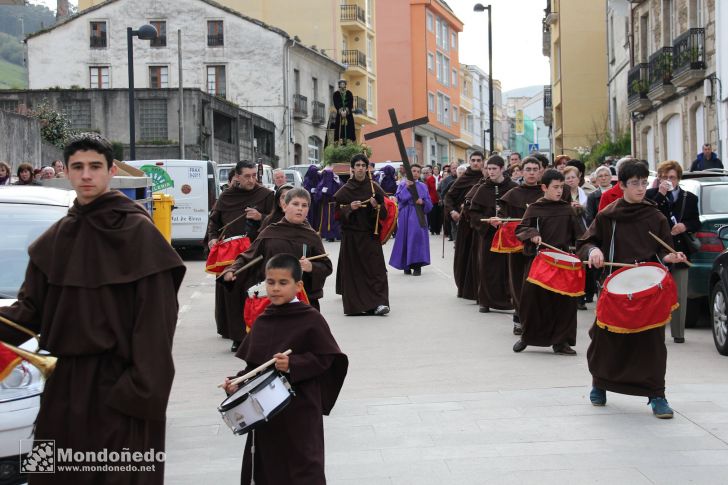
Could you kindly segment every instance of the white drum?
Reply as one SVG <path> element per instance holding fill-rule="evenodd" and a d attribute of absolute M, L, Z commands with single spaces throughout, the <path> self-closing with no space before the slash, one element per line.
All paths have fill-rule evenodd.
<path fill-rule="evenodd" d="M 225 423 L 230 427 L 234 434 L 242 435 L 269 420 L 286 407 L 295 395 L 293 390 L 285 377 L 279 371 L 271 370 L 260 375 L 246 382 L 233 394 L 224 400 L 218 408 Z"/>
<path fill-rule="evenodd" d="M 651 288 L 662 284 L 668 273 L 665 268 L 650 265 L 650 266 L 645 265 L 632 268 L 617 273 L 607 282 L 606 287 L 610 293 L 621 295 L 631 295 Z"/>

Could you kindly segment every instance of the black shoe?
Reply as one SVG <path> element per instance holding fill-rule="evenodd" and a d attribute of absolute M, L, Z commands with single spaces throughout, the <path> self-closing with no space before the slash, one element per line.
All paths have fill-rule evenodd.
<path fill-rule="evenodd" d="M 448 241 L 452 242 L 453 240 L 454 239 L 450 237 L 449 236 Z"/>
<path fill-rule="evenodd" d="M 412 274 L 412 270 L 408 268 L 404 270 L 404 274 L 406 275 L 410 275 Z"/>
<path fill-rule="evenodd" d="M 578 302 L 577 305 L 577 309 L 580 310 L 587 310 L 586 304 L 583 302 Z"/>
<path fill-rule="evenodd" d="M 231 352 L 236 352 L 238 349 L 241 343 L 240 341 L 233 341 L 232 345 L 231 346 Z"/>
<path fill-rule="evenodd" d="M 327 238 L 326 241 L 329 242 L 333 242 L 336 241 L 332 238 Z"/>
<path fill-rule="evenodd" d="M 571 348 L 568 344 L 564 343 L 559 345 L 554 345 L 552 346 L 554 353 L 562 355 L 576 355 L 577 353 L 576 351 Z"/>
<path fill-rule="evenodd" d="M 519 336 L 523 334 L 523 330 L 521 324 L 519 323 L 515 323 L 513 327 L 513 334 Z"/>
<path fill-rule="evenodd" d="M 520 319 L 518 315 L 517 314 L 513 314 L 513 318 L 512 319 L 513 323 L 521 324 L 520 323 Z"/>
<path fill-rule="evenodd" d="M 520 339 L 514 344 L 513 349 L 513 351 L 517 353 L 521 352 L 522 351 L 527 348 L 527 344 Z"/>
<path fill-rule="evenodd" d="M 479 308 L 479 312 L 482 313 L 489 313 L 490 311 L 489 307 L 485 306 L 480 306 Z"/>
<path fill-rule="evenodd" d="M 674 342 L 677 343 L 684 343 L 685 341 L 685 339 L 683 338 L 674 338 Z"/>
<path fill-rule="evenodd" d="M 593 303 L 594 301 L 594 300 L 593 296 L 586 296 L 584 302 L 587 303 Z"/>
<path fill-rule="evenodd" d="M 413 276 L 421 276 L 421 268 L 417 268 L 412 271 Z"/>

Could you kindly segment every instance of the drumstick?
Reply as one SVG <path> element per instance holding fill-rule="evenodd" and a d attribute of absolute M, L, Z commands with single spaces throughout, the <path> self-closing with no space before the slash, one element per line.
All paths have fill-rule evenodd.
<path fill-rule="evenodd" d="M 310 261 L 311 261 L 324 258 L 329 256 L 329 253 L 325 253 L 320 255 L 319 255 L 308 258 L 306 258 Z"/>
<path fill-rule="evenodd" d="M 263 259 L 263 255 L 259 255 L 259 256 L 255 258 L 245 265 L 239 269 L 235 271 L 233 275 L 236 276 L 242 272 L 258 263 Z M 225 272 L 216 278 L 219 280 L 224 278 L 224 276 Z"/>
<path fill-rule="evenodd" d="M 566 253 L 566 251 L 560 249 L 554 246 L 548 244 L 542 241 L 541 241 L 540 245 L 542 245 L 550 249 L 557 251 L 561 253 Z"/>
<path fill-rule="evenodd" d="M 619 267 L 638 267 L 638 264 L 622 263 L 608 262 L 604 262 L 603 264 L 604 266 Z M 589 264 L 589 261 L 582 261 L 583 264 Z"/>
<path fill-rule="evenodd" d="M 361 207 L 366 207 L 368 203 L 369 199 L 365 200 L 367 201 L 358 201 L 361 202 Z M 350 207 L 351 204 L 340 204 L 340 207 L 343 208 Z"/>
<path fill-rule="evenodd" d="M 522 221 L 522 219 L 516 218 L 500 218 L 501 223 L 502 222 L 518 222 Z M 488 218 L 480 219 L 481 222 L 489 222 L 494 219 L 499 219 L 496 217 L 492 217 L 494 218 Z"/>
<path fill-rule="evenodd" d="M 236 385 L 240 383 L 257 374 L 271 365 L 275 363 L 275 358 L 270 359 L 270 360 L 249 372 L 237 378 L 230 381 L 230 384 Z M 281 353 L 286 356 L 291 354 L 293 350 L 289 349 Z M 218 387 L 223 388 L 225 384 L 219 384 Z"/>
<path fill-rule="evenodd" d="M 677 254 L 677 250 L 676 252 L 672 247 L 662 240 L 656 235 L 650 231 L 648 231 L 651 236 L 661 245 L 672 254 Z M 686 260 L 684 263 L 688 266 L 691 267 L 694 265 L 692 263 Z"/>

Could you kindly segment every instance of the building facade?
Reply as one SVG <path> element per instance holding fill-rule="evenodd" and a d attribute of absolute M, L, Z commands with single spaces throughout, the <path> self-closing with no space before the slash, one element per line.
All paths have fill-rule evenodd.
<path fill-rule="evenodd" d="M 728 78 L 728 5 L 720 2 L 715 2 L 715 8 L 716 64 L 717 78 L 721 80 Z M 716 103 L 717 112 L 716 123 L 718 130 L 718 141 L 716 150 L 720 155 L 727 153 L 728 133 L 728 89 L 723 90 L 717 88 L 715 80 L 711 84 L 711 96 L 708 100 Z"/>
<path fill-rule="evenodd" d="M 405 131 L 404 137 L 409 157 L 425 164 L 441 164 L 457 158 L 454 154 L 456 147 L 463 148 L 460 133 L 460 67 L 458 54 L 459 40 L 458 35 L 462 30 L 463 24 L 446 4 L 439 0 L 398 0 L 387 3 L 387 8 L 377 10 L 378 44 L 377 70 L 379 78 L 378 124 L 364 129 L 365 133 L 390 126 L 388 108 L 395 108 L 400 122 L 425 116 L 429 116 L 429 123 Z M 401 159 L 394 137 L 383 137 L 369 141 L 373 151 L 373 158 L 380 161 Z"/>
<path fill-rule="evenodd" d="M 549 127 L 545 124 L 544 109 L 544 100 L 545 90 L 541 90 L 532 96 L 522 96 L 508 98 L 505 109 L 508 119 L 509 130 L 508 137 L 508 146 L 511 151 L 518 152 L 523 158 L 535 150 L 548 156 L 551 152 Z"/>
<path fill-rule="evenodd" d="M 346 66 L 342 76 L 354 96 L 355 114 L 355 122 L 358 133 L 361 126 L 376 123 L 377 99 L 375 0 L 346 0 L 342 1 L 320 0 L 218 0 L 218 3 L 247 16 L 283 29 L 303 43 L 325 53 L 329 57 Z M 102 0 L 79 0 L 79 9 L 86 9 L 102 2 Z M 328 96 L 324 101 L 328 107 L 332 93 L 330 89 L 321 93 Z M 175 4 L 170 0 L 166 2 L 154 2 Z M 326 90 L 328 85 L 322 85 L 322 90 Z"/>
<path fill-rule="evenodd" d="M 628 97 L 628 74 L 630 67 L 630 43 L 629 38 L 630 30 L 630 0 L 607 0 L 607 82 L 609 105 L 609 116 L 608 127 L 612 140 L 631 131 L 631 114 L 625 101 Z"/>
<path fill-rule="evenodd" d="M 551 111 L 552 145 L 554 154 L 566 154 L 576 158 L 580 148 L 591 146 L 608 132 L 607 68 L 605 61 L 607 56 L 606 41 L 606 10 L 604 2 L 576 0 L 547 0 L 544 21 L 544 38 L 543 53 L 551 60 Z"/>
<path fill-rule="evenodd" d="M 277 129 L 274 165 L 285 166 L 321 157 L 328 113 L 328 94 L 345 67 L 323 54 L 294 40 L 284 31 L 207 0 L 188 0 L 149 2 L 142 0 L 110 0 L 85 9 L 75 16 L 27 38 L 30 89 L 64 88 L 109 89 L 128 87 L 126 29 L 152 23 L 161 35 L 151 42 L 134 39 L 135 87 L 163 89 L 180 86 L 177 31 L 181 31 L 182 78 L 184 87 L 197 88 L 272 121 Z M 137 142 L 143 141 L 141 130 L 137 130 Z"/>
<path fill-rule="evenodd" d="M 662 160 L 675 160 L 688 168 L 705 143 L 718 144 L 719 132 L 716 121 L 715 94 L 719 93 L 712 81 L 716 72 L 716 9 L 714 0 L 644 0 L 633 4 L 630 11 L 634 62 L 628 76 L 628 100 L 633 119 L 633 145 L 636 156 L 647 160 L 653 168 Z"/>

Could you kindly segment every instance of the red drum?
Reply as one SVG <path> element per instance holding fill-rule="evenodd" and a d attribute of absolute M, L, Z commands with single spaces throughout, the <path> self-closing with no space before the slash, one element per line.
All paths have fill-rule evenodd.
<path fill-rule="evenodd" d="M 550 291 L 566 296 L 577 297 L 583 295 L 586 281 L 586 272 L 580 259 L 573 254 L 544 250 L 537 254 L 531 266 L 528 276 L 527 281 Z"/>
<path fill-rule="evenodd" d="M 398 215 L 398 206 L 396 202 L 388 197 L 384 197 L 384 203 L 387 213 L 387 217 L 383 219 L 380 218 L 379 225 L 379 238 L 382 245 L 383 245 L 389 240 L 397 225 Z"/>
<path fill-rule="evenodd" d="M 520 222 L 508 222 L 500 225 L 495 233 L 490 250 L 497 253 L 519 253 L 523 251 L 523 243 L 515 236 L 515 231 Z"/>
<path fill-rule="evenodd" d="M 234 262 L 238 255 L 246 251 L 251 245 L 250 239 L 246 236 L 235 236 L 219 241 L 211 248 L 207 259 L 205 271 L 217 275 L 221 274 L 224 270 Z"/>
<path fill-rule="evenodd" d="M 249 295 L 244 304 L 244 319 L 246 327 L 246 333 L 249 333 L 254 323 L 270 304 L 270 299 L 263 293 L 261 296 L 257 290 L 251 295 Z M 310 305 L 305 289 L 297 293 L 297 298 L 302 302 Z"/>
<path fill-rule="evenodd" d="M 666 268 L 658 263 L 645 263 L 633 268 L 623 268 L 613 273 L 606 279 L 597 303 L 596 316 L 599 327 L 615 333 L 637 333 L 666 325 L 670 321 L 672 311 L 678 308 L 677 291 L 674 281 Z"/>

